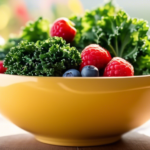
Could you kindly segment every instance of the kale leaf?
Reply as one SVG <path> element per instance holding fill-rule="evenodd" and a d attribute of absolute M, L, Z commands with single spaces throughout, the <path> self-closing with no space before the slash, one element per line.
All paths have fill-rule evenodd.
<path fill-rule="evenodd" d="M 110 51 L 111 55 L 121 57 L 125 59 L 130 62 L 133 66 L 135 70 L 135 75 L 138 75 L 145 74 L 146 64 L 144 68 L 141 63 L 138 62 L 145 62 L 147 57 L 145 58 L 146 54 L 150 56 L 150 48 L 148 39 L 147 34 L 149 27 L 146 21 L 142 20 L 139 20 L 135 18 L 130 18 L 124 11 L 120 10 L 115 16 L 108 16 L 104 17 L 99 21 L 97 23 L 97 29 L 96 33 L 97 39 L 96 39 L 98 44 Z M 148 60 L 147 63 L 149 63 Z"/>
<path fill-rule="evenodd" d="M 20 75 L 35 76 L 62 76 L 65 71 L 72 68 L 78 69 L 79 66 L 81 62 L 81 56 L 80 54 L 76 48 L 72 47 L 71 48 L 69 44 L 66 44 L 66 41 L 61 38 L 57 37 L 52 37 L 48 39 L 43 41 L 37 41 L 36 43 L 32 42 L 23 41 L 18 44 L 18 46 L 11 48 L 4 61 L 4 65 L 7 69 L 6 74 Z"/>
<path fill-rule="evenodd" d="M 9 38 L 6 43 L 6 44 L 0 47 L 0 60 L 3 60 L 8 52 L 10 51 L 10 47 L 11 48 L 18 45 L 18 43 L 22 41 L 35 42 L 39 40 L 45 40 L 49 38 L 50 37 L 49 32 L 50 28 L 49 26 L 50 24 L 48 20 L 44 19 L 41 17 L 40 17 L 35 21 L 33 22 L 31 21 L 26 24 L 25 27 L 22 28 L 20 36 L 12 38 Z"/>
<path fill-rule="evenodd" d="M 30 42 L 35 42 L 39 40 L 44 40 L 48 38 L 49 36 L 49 32 L 50 28 L 49 26 L 50 24 L 48 20 L 44 19 L 41 17 L 40 17 L 34 22 L 31 21 L 27 23 L 25 27 L 22 28 L 21 38 Z"/>
<path fill-rule="evenodd" d="M 91 11 L 86 11 L 84 15 L 82 16 L 73 16 L 69 18 L 72 22 L 74 22 L 77 33 L 74 40 L 71 44 L 73 46 L 77 47 L 77 48 L 80 52 L 88 45 L 92 43 L 96 43 L 96 38 L 97 38 L 95 33 L 97 29 L 97 22 L 103 18 L 105 16 L 109 16 L 114 15 L 118 12 L 119 8 L 113 5 L 112 1 L 111 1 L 102 6 L 97 8 Z"/>
<path fill-rule="evenodd" d="M 1 46 L 0 47 L 0 60 L 4 60 L 5 57 L 8 52 L 9 52 L 10 48 L 14 47 L 15 46 L 21 41 L 22 41 L 22 38 L 9 38 L 5 44 Z"/>
<path fill-rule="evenodd" d="M 106 49 L 111 53 L 112 57 L 116 56 L 121 57 L 125 59 L 130 62 L 133 66 L 134 67 L 135 75 L 141 75 L 150 74 L 150 40 L 148 37 L 148 32 L 149 28 L 148 23 L 144 20 L 135 18 L 131 18 L 122 10 L 117 7 L 114 6 L 111 1 L 110 2 L 106 4 L 103 6 L 91 11 L 87 11 L 84 16 L 74 16 L 70 18 L 75 24 L 75 28 L 77 29 L 77 34 L 74 40 L 71 44 L 76 47 L 81 52 L 87 45 L 92 44 L 98 44 L 105 48 Z"/>

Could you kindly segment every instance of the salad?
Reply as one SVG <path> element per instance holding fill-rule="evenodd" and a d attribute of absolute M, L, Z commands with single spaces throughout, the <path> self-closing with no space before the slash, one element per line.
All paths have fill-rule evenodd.
<path fill-rule="evenodd" d="M 147 21 L 140 19 L 132 18 L 123 10 L 117 7 L 116 7 L 111 1 L 102 6 L 90 11 L 86 11 L 83 16 L 72 16 L 69 18 L 59 18 L 50 26 L 49 22 L 41 17 L 34 22 L 30 22 L 23 28 L 22 28 L 20 36 L 8 39 L 5 45 L 0 47 L 0 61 L 0 69 L 0 73 L 15 75 L 38 76 L 52 76 L 75 77 L 83 76 L 84 77 L 93 77 L 104 76 L 108 77 L 112 76 L 116 77 L 119 76 L 150 75 L 150 40 L 148 37 L 148 33 L 149 27 Z"/>

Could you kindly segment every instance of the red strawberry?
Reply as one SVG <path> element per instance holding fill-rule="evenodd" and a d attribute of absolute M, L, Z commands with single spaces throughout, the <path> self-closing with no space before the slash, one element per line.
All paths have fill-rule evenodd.
<path fill-rule="evenodd" d="M 5 73 L 7 69 L 5 67 L 4 69 L 3 62 L 4 61 L 0 61 L 0 73 Z"/>
<path fill-rule="evenodd" d="M 50 33 L 52 37 L 55 36 L 61 37 L 68 42 L 72 42 L 76 34 L 76 30 L 73 26 L 73 23 L 69 20 L 66 18 L 60 18 L 56 20 L 52 26 L 51 29 Z"/>
<path fill-rule="evenodd" d="M 118 57 L 114 57 L 108 64 L 105 69 L 104 72 L 103 76 L 110 76 L 108 77 L 113 76 L 134 76 L 134 69 L 132 65 L 127 61 L 122 58 Z"/>
<path fill-rule="evenodd" d="M 110 54 L 109 51 L 108 51 L 96 44 L 92 44 L 88 46 L 82 51 L 81 55 L 82 61 L 82 62 L 80 66 L 80 70 L 82 70 L 83 67 L 88 65 L 92 65 L 98 68 L 98 69 L 102 69 L 105 68 L 109 61 L 112 59 Z"/>

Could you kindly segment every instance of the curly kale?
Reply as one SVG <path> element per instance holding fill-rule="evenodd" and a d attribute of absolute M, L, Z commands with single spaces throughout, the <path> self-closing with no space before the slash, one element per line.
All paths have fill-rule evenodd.
<path fill-rule="evenodd" d="M 20 75 L 35 76 L 62 76 L 63 73 L 67 70 L 73 68 L 78 68 L 81 62 L 81 56 L 77 49 L 73 47 L 70 47 L 70 45 L 65 43 L 67 42 L 62 39 L 63 38 L 56 37 L 52 37 L 44 41 L 37 41 L 36 43 L 32 42 L 22 41 L 22 42 L 18 44 L 18 46 L 11 48 L 10 52 L 6 55 L 6 57 L 4 61 L 4 65 L 7 69 L 6 74 Z"/>
<path fill-rule="evenodd" d="M 10 47 L 11 48 L 18 45 L 18 43 L 22 41 L 35 42 L 39 40 L 45 40 L 49 38 L 50 37 L 49 34 L 49 27 L 50 29 L 49 24 L 50 24 L 48 20 L 46 20 L 41 17 L 39 18 L 34 22 L 31 22 L 31 21 L 27 23 L 25 27 L 22 28 L 21 34 L 20 36 L 16 38 L 17 37 L 13 38 L 9 38 L 6 43 L 6 44 L 0 47 L 0 60 L 3 60 L 8 52 L 10 51 Z"/>
<path fill-rule="evenodd" d="M 27 23 L 25 27 L 22 29 L 21 38 L 30 42 L 35 42 L 39 40 L 44 40 L 48 38 L 49 38 L 49 31 L 50 29 L 49 24 L 50 24 L 48 20 L 46 20 L 41 17 L 39 18 L 34 22 L 31 22 L 31 21 Z"/>
<path fill-rule="evenodd" d="M 106 49 L 111 53 L 112 57 L 118 56 L 123 58 L 130 62 L 133 66 L 134 67 L 135 75 L 141 75 L 150 74 L 150 40 L 147 35 L 148 33 L 149 28 L 148 23 L 144 20 L 140 20 L 136 18 L 131 18 L 122 10 L 116 8 L 118 7 L 113 6 L 111 2 L 110 2 L 105 5 L 101 7 L 91 11 L 84 13 L 86 14 L 82 17 L 75 16 L 70 19 L 76 24 L 77 32 L 77 34 L 72 44 L 74 46 L 81 51 L 88 45 L 91 44 L 98 44 L 105 48 Z"/>
<path fill-rule="evenodd" d="M 104 17 L 99 21 L 97 22 L 96 39 L 96 43 L 101 45 L 103 47 L 110 51 L 111 55 L 121 57 L 125 59 L 130 62 L 133 66 L 135 71 L 135 75 L 143 75 L 148 68 L 150 74 L 150 62 L 146 61 L 149 55 L 150 58 L 150 43 L 148 40 L 147 33 L 149 29 L 147 22 L 143 20 L 139 20 L 135 18 L 130 18 L 124 11 L 120 10 L 115 16 L 110 16 Z M 143 61 L 146 64 L 142 65 Z"/>
<path fill-rule="evenodd" d="M 148 37 L 145 37 L 141 43 L 142 46 L 141 47 L 140 52 L 137 56 L 136 61 L 134 63 L 134 67 L 137 75 L 149 75 L 150 73 L 150 39 L 149 41 Z"/>
<path fill-rule="evenodd" d="M 86 11 L 84 15 L 82 16 L 76 16 L 70 17 L 70 19 L 75 25 L 75 27 L 77 31 L 77 33 L 73 42 L 71 43 L 73 47 L 74 46 L 77 47 L 77 48 L 80 52 L 88 45 L 92 43 L 96 43 L 96 37 L 95 33 L 97 29 L 97 22 L 103 18 L 105 16 L 111 16 L 115 15 L 118 11 L 119 10 L 118 7 L 114 6 L 112 2 L 112 1 L 109 2 L 105 4 L 105 5 L 95 9 L 91 11 Z"/>
<path fill-rule="evenodd" d="M 9 38 L 8 40 L 4 45 L 0 46 L 0 60 L 4 60 L 5 57 L 8 52 L 9 52 L 10 48 L 11 48 L 17 45 L 22 39 L 23 38 Z"/>

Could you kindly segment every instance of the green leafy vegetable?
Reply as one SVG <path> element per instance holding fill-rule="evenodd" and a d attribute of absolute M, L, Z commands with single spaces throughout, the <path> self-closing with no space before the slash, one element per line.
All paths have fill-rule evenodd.
<path fill-rule="evenodd" d="M 135 75 L 139 75 L 150 74 L 150 41 L 148 38 L 147 33 L 149 29 L 149 27 L 146 21 L 137 19 L 135 18 L 130 18 L 124 11 L 119 9 L 113 5 L 111 1 L 110 2 L 101 7 L 91 11 L 84 13 L 86 14 L 82 17 L 75 16 L 70 18 L 76 25 L 77 30 L 77 34 L 72 44 L 73 46 L 78 47 L 76 48 L 80 50 L 80 53 L 87 45 L 95 43 L 100 45 L 106 49 L 111 53 L 112 57 L 117 56 L 121 57 L 125 59 L 130 62 L 133 66 L 135 71 Z"/>
<path fill-rule="evenodd" d="M 10 52 L 6 55 L 6 57 L 4 61 L 4 65 L 7 69 L 6 74 L 22 75 L 33 76 L 62 76 L 63 73 L 67 70 L 73 68 L 78 68 L 81 62 L 81 56 L 77 49 L 73 47 L 72 47 L 68 44 L 61 38 L 57 37 L 52 37 L 44 41 L 37 41 L 36 43 L 32 42 L 22 41 L 22 42 L 18 44 L 18 46 L 11 48 Z"/>
<path fill-rule="evenodd" d="M 21 38 L 30 42 L 35 42 L 39 40 L 44 40 L 48 38 L 49 36 L 49 31 L 50 29 L 49 24 L 50 24 L 48 20 L 46 20 L 41 17 L 39 18 L 34 22 L 31 22 L 31 21 L 26 24 L 26 25 L 22 30 Z"/>
<path fill-rule="evenodd" d="M 124 11 L 120 10 L 115 16 L 110 16 L 104 17 L 99 21 L 97 23 L 97 29 L 96 34 L 97 38 L 96 40 L 98 44 L 110 51 L 112 56 L 118 56 L 123 58 L 129 61 L 133 66 L 135 70 L 136 75 L 140 74 L 144 74 L 144 68 L 141 63 L 139 63 L 139 59 L 142 63 L 143 60 L 146 61 L 145 56 L 150 54 L 150 49 L 149 42 L 147 37 L 147 33 L 149 29 L 147 22 L 143 20 L 139 20 L 135 18 L 130 18 Z"/>
<path fill-rule="evenodd" d="M 17 45 L 22 39 L 23 38 L 9 38 L 8 40 L 4 45 L 0 46 L 0 60 L 3 60 L 8 52 L 9 52 L 10 48 L 11 48 Z"/>
<path fill-rule="evenodd" d="M 20 41 L 25 41 L 25 40 L 29 42 L 35 42 L 39 40 L 47 40 L 45 39 L 49 38 L 49 27 L 50 29 L 49 24 L 50 24 L 48 20 L 44 19 L 41 17 L 39 18 L 34 22 L 31 22 L 31 21 L 26 24 L 26 26 L 22 28 L 21 34 L 20 36 L 16 38 L 17 37 L 13 38 L 9 38 L 5 45 L 1 46 L 0 49 L 0 60 L 3 60 L 8 52 L 9 52 L 10 48 L 15 47 L 13 46 L 17 46 Z"/>
<path fill-rule="evenodd" d="M 118 10 L 118 8 L 112 4 L 112 1 L 109 1 L 111 2 L 105 4 L 105 5 L 98 8 L 94 10 L 90 11 L 86 11 L 86 12 L 83 17 L 79 16 L 76 16 L 70 17 L 70 19 L 75 25 L 76 30 L 77 28 L 77 33 L 74 40 L 72 44 L 73 46 L 77 47 L 77 48 L 80 52 L 88 45 L 92 43 L 96 43 L 96 38 L 97 38 L 95 33 L 97 29 L 97 22 L 103 18 L 101 17 L 115 15 Z"/>
<path fill-rule="evenodd" d="M 134 18 L 130 18 L 125 12 L 112 4 L 112 0 L 110 2 L 101 7 L 91 11 L 87 11 L 83 16 L 74 16 L 69 19 L 75 23 L 75 27 L 77 31 L 74 41 L 71 44 L 72 48 L 61 38 L 56 37 L 47 39 L 49 36 L 49 22 L 41 18 L 34 22 L 28 24 L 23 28 L 21 36 L 17 39 L 12 39 L 12 41 L 8 41 L 0 51 L 0 59 L 5 57 L 6 53 L 9 51 L 10 47 L 13 47 L 8 54 L 5 59 L 4 65 L 8 68 L 6 73 L 11 74 L 23 75 L 40 76 L 62 76 L 63 72 L 71 68 L 77 68 L 81 62 L 81 58 L 80 53 L 87 45 L 96 43 L 100 45 L 106 49 L 111 53 L 112 57 L 118 56 L 123 58 L 130 62 L 133 66 L 135 71 L 135 75 L 141 75 L 150 74 L 150 40 L 147 35 L 149 27 L 146 21 Z M 22 40 L 22 42 L 17 46 L 18 42 Z M 77 52 L 76 47 L 78 50 Z"/>
<path fill-rule="evenodd" d="M 143 44 L 142 44 L 140 53 L 141 54 L 137 55 L 137 60 L 138 61 L 134 62 L 134 67 L 136 71 L 136 74 L 139 75 L 149 75 L 150 73 L 150 39 L 149 41 L 148 37 L 146 37 L 144 38 L 142 43 L 145 43 Z"/>

